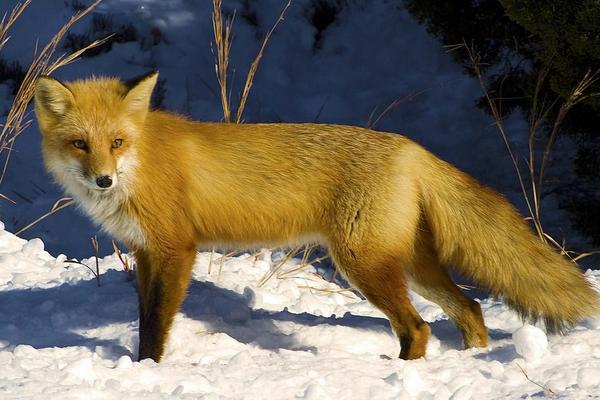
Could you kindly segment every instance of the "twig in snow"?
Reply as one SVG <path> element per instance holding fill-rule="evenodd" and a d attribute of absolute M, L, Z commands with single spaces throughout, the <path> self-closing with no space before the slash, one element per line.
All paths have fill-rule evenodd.
<path fill-rule="evenodd" d="M 91 239 L 92 246 L 94 250 L 95 263 L 96 267 L 96 276 L 98 288 L 100 286 L 100 282 L 99 261 L 99 246 L 96 235 L 95 237 L 94 235 Z"/>
<path fill-rule="evenodd" d="M 128 279 L 131 280 L 134 278 L 134 267 L 130 262 L 130 258 L 123 254 L 119 248 L 114 240 L 112 240 L 112 243 L 113 249 L 122 264 L 124 269 L 127 273 L 128 275 Z"/>
<path fill-rule="evenodd" d="M 91 239 L 92 246 L 94 250 L 95 264 L 95 270 L 88 265 L 84 263 L 74 259 L 68 259 L 63 262 L 69 263 L 81 265 L 85 267 L 90 270 L 96 279 L 97 287 L 101 286 L 100 282 L 99 259 L 99 245 L 96 236 L 93 236 Z"/>
<path fill-rule="evenodd" d="M 542 389 L 546 397 L 550 397 L 554 395 L 555 394 L 551 389 L 536 382 L 529 378 L 528 374 L 525 371 L 517 362 L 517 365 L 528 381 L 534 384 Z"/>

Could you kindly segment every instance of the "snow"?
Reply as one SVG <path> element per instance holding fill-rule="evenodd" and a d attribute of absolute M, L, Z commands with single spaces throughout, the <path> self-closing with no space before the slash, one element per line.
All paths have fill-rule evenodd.
<path fill-rule="evenodd" d="M 546 334 L 540 328 L 527 324 L 524 325 L 524 326 L 515 331 L 512 335 L 512 337 L 515 347 L 517 353 L 529 362 L 533 362 L 539 360 L 544 354 L 547 351 L 548 341 Z"/>
<path fill-rule="evenodd" d="M 596 389 L 600 387 L 600 365 L 596 365 L 595 367 L 588 367 L 582 368 L 578 371 L 577 376 L 577 385 L 582 389 L 588 389 L 592 390 Z"/>
<path fill-rule="evenodd" d="M 398 359 L 399 345 L 383 315 L 360 296 L 322 278 L 312 265 L 297 269 L 300 260 L 292 259 L 261 287 L 257 283 L 278 264 L 283 254 L 268 251 L 226 258 L 219 273 L 220 254 L 213 255 L 212 273 L 208 274 L 210 253 L 199 253 L 187 299 L 175 319 L 164 359 L 159 365 L 149 359 L 137 363 L 137 300 L 135 284 L 114 254 L 100 259 L 101 287 L 97 287 L 94 275 L 83 266 L 65 262 L 65 256 L 53 257 L 45 251 L 39 239 L 25 241 L 1 229 L 0 267 L 3 283 L 0 287 L 0 398 L 5 399 L 103 399 L 107 398 L 184 399 L 291 399 L 486 399 L 539 397 L 544 391 L 526 378 L 521 367 L 533 381 L 554 392 L 555 398 L 581 399 L 600 396 L 600 331 L 589 321 L 584 321 L 565 335 L 548 337 L 537 327 L 522 324 L 514 313 L 495 300 L 481 300 L 484 317 L 490 330 L 489 348 L 462 350 L 460 335 L 439 307 L 413 294 L 414 305 L 433 328 L 426 358 L 408 361 Z M 588 278 L 597 283 L 600 273 L 588 271 Z M 83 259 L 85 264 L 94 265 L 94 259 Z"/>

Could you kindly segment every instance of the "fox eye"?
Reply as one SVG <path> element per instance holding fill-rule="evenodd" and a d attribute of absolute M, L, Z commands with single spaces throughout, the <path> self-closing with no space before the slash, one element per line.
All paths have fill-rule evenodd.
<path fill-rule="evenodd" d="M 122 143 L 123 143 L 123 139 L 114 139 L 112 143 L 112 148 L 117 148 L 121 147 Z"/>
<path fill-rule="evenodd" d="M 72 143 L 74 147 L 78 148 L 79 149 L 86 149 L 87 147 L 85 141 L 81 140 L 74 140 Z"/>

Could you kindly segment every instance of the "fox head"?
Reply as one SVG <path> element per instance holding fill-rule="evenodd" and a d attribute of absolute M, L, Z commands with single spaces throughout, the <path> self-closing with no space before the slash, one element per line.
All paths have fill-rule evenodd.
<path fill-rule="evenodd" d="M 126 83 L 114 78 L 95 78 L 65 83 L 46 76 L 40 77 L 35 87 L 35 112 L 39 126 L 43 136 L 42 149 L 46 166 L 56 180 L 72 194 L 84 193 L 91 194 L 109 193 L 120 185 L 135 163 L 135 143 L 142 130 L 150 105 L 151 95 L 159 74 L 154 72 Z"/>

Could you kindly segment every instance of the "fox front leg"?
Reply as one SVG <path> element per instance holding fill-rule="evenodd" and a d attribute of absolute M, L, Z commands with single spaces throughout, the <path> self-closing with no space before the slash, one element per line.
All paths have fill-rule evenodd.
<path fill-rule="evenodd" d="M 185 248 L 175 249 L 167 253 L 163 252 L 141 251 L 136 252 L 138 267 L 137 271 L 138 281 L 139 316 L 139 360 L 150 358 L 159 363 L 163 353 L 166 340 L 175 314 L 179 309 L 184 298 L 191 276 L 191 272 L 195 257 L 195 247 L 192 245 Z"/>

